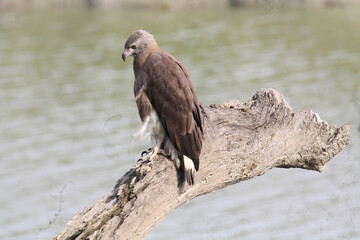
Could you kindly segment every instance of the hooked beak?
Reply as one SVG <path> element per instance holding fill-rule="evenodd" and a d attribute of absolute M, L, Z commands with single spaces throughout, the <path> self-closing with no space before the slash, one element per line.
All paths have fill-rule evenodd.
<path fill-rule="evenodd" d="M 131 55 L 131 51 L 128 50 L 130 49 L 125 49 L 123 53 L 122 54 L 122 58 L 126 63 L 126 58 Z"/>

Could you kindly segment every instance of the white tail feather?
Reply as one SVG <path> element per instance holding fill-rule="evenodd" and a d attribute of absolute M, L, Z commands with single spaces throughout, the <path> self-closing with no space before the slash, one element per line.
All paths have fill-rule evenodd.
<path fill-rule="evenodd" d="M 195 168 L 193 161 L 191 159 L 184 155 L 183 157 L 184 161 L 184 166 L 185 178 L 189 185 L 193 185 L 194 184 L 194 180 Z"/>

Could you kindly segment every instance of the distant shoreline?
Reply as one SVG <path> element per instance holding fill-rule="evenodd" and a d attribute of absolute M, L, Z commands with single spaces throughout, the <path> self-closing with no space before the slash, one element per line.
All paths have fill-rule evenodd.
<path fill-rule="evenodd" d="M 172 1 L 162 0 L 111 0 L 30 0 L 0 0 L 0 9 L 37 9 L 60 8 L 92 8 L 111 9 L 115 8 L 127 10 L 130 9 L 178 10 L 204 9 L 231 8 L 255 8 L 266 9 L 299 8 L 319 8 L 342 7 L 346 7 L 356 5 L 360 5 L 360 1 L 356 0 L 199 0 L 195 1 L 181 0 Z"/>

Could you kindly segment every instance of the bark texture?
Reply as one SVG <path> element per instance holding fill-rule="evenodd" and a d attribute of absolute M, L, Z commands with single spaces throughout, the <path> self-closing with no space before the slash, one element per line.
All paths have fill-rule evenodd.
<path fill-rule="evenodd" d="M 61 233 L 52 239 L 143 239 L 150 230 L 174 209 L 186 202 L 198 196 L 211 192 L 229 185 L 261 175 L 274 167 L 287 168 L 300 168 L 322 172 L 325 167 L 326 163 L 350 143 L 350 125 L 345 125 L 339 128 L 322 121 L 318 115 L 309 110 L 302 110 L 294 113 L 281 94 L 273 89 L 260 89 L 249 101 L 244 104 L 234 100 L 224 104 L 202 107 L 202 113 L 204 117 L 204 133 L 205 137 L 200 158 L 200 168 L 195 177 L 195 184 L 191 187 L 184 183 L 184 178 L 182 171 L 178 171 L 172 162 L 163 156 L 159 155 L 152 161 L 139 164 L 130 169 L 115 185 L 111 193 L 101 199 L 92 207 L 88 207 L 71 219 Z"/>

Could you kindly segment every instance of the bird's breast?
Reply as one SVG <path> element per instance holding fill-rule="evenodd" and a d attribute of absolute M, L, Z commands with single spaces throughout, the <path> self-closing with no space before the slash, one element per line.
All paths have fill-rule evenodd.
<path fill-rule="evenodd" d="M 145 121 L 144 121 L 139 133 L 140 137 L 143 138 L 150 137 L 150 139 L 156 142 L 154 143 L 161 142 L 167 137 L 161 122 L 155 110 L 152 110 L 150 114 L 146 117 L 145 116 Z"/>

